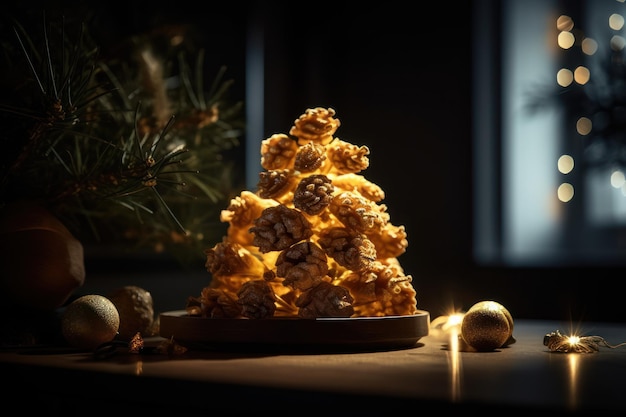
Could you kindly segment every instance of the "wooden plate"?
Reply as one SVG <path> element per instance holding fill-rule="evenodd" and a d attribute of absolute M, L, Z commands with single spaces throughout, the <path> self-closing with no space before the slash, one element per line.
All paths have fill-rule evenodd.
<path fill-rule="evenodd" d="M 262 350 L 303 351 L 336 350 L 341 351 L 395 349 L 407 348 L 415 345 L 421 337 L 428 335 L 430 320 L 429 312 L 420 310 L 416 315 L 375 317 L 302 319 L 289 317 L 260 319 L 205 318 L 194 316 L 190 316 L 183 310 L 160 313 L 160 336 L 174 341 L 191 349 L 216 350 Z"/>

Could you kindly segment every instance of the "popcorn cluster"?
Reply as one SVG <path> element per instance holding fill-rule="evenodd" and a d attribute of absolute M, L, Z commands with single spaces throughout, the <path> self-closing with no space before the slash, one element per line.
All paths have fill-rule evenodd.
<path fill-rule="evenodd" d="M 333 136 L 340 125 L 333 109 L 317 107 L 306 110 L 294 123 L 288 135 L 280 133 L 263 140 L 261 146 L 261 171 L 256 193 L 244 189 L 221 214 L 220 220 L 229 224 L 227 232 L 222 241 L 206 251 L 206 267 L 212 278 L 208 286 L 203 288 L 199 297 L 189 297 L 186 310 L 189 315 L 217 318 L 248 318 L 291 317 L 307 318 L 330 317 L 365 317 L 415 314 L 417 310 L 416 294 L 410 275 L 405 275 L 397 257 L 405 252 L 408 244 L 405 227 L 392 225 L 385 205 L 380 203 L 385 197 L 382 189 L 359 174 L 369 166 L 369 149 L 365 146 L 357 146 Z"/>

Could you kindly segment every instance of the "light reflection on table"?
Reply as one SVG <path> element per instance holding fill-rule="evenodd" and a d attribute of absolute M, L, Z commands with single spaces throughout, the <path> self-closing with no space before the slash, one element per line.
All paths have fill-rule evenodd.
<path fill-rule="evenodd" d="M 196 407 L 193 411 L 214 412 L 222 404 L 227 415 L 253 413 L 266 406 L 271 411 L 278 400 L 284 409 L 297 409 L 305 404 L 309 411 L 346 410 L 353 413 L 370 411 L 383 403 L 387 410 L 401 412 L 406 407 L 422 408 L 431 403 L 439 410 L 447 408 L 461 412 L 476 408 L 505 412 L 512 410 L 557 412 L 590 411 L 601 413 L 626 412 L 622 378 L 626 373 L 626 349 L 602 349 L 597 353 L 579 354 L 551 352 L 543 343 L 544 335 L 564 326 L 560 323 L 546 321 L 516 320 L 514 344 L 491 352 L 473 352 L 464 350 L 455 327 L 446 336 L 435 331 L 420 340 L 414 348 L 384 351 L 341 353 L 276 354 L 272 353 L 189 351 L 179 357 L 120 354 L 108 360 L 94 360 L 89 353 L 41 352 L 37 354 L 14 351 L 0 351 L 0 365 L 6 378 L 12 382 L 4 397 L 19 404 L 20 395 L 28 392 L 29 405 L 64 404 L 75 407 L 109 398 L 123 402 L 127 410 L 133 404 L 144 413 L 149 409 L 168 410 L 182 416 L 186 409 Z M 615 341 L 626 336 L 626 325 L 589 323 L 588 330 Z"/>

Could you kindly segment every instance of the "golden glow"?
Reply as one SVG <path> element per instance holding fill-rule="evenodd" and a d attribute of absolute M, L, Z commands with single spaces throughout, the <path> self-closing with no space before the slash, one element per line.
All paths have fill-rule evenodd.
<path fill-rule="evenodd" d="M 576 124 L 576 128 L 577 132 L 581 135 L 587 135 L 591 132 L 592 128 L 592 122 L 589 118 L 585 117 L 582 117 L 577 120 Z"/>
<path fill-rule="evenodd" d="M 609 27 L 614 30 L 620 30 L 623 28 L 624 24 L 624 17 L 619 14 L 611 14 L 609 18 Z"/>
<path fill-rule="evenodd" d="M 583 66 L 578 66 L 574 72 L 574 78 L 577 83 L 582 85 L 586 84 L 589 80 L 590 76 L 590 72 L 589 69 Z"/>
<path fill-rule="evenodd" d="M 429 336 L 437 340 L 442 343 L 452 343 L 453 335 L 460 335 L 462 321 L 465 313 L 458 313 L 454 312 L 449 315 L 442 315 L 432 320 L 431 320 L 429 328 Z M 456 349 L 460 349 L 458 345 Z"/>
<path fill-rule="evenodd" d="M 558 42 L 559 47 L 563 49 L 567 49 L 571 48 L 574 44 L 575 42 L 575 38 L 574 36 L 571 32 L 563 31 L 559 33 L 557 42 Z"/>
<path fill-rule="evenodd" d="M 184 36 L 183 36 L 179 34 L 172 36 L 172 38 L 170 40 L 170 44 L 173 46 L 177 46 L 181 45 L 184 41 L 185 40 Z"/>
<path fill-rule="evenodd" d="M 626 182 L 626 178 L 623 172 L 619 170 L 615 170 L 611 175 L 610 180 L 611 185 L 615 188 L 621 188 L 624 184 Z"/>
<path fill-rule="evenodd" d="M 569 155 L 562 155 L 558 160 L 557 164 L 559 172 L 563 174 L 567 174 L 571 172 L 573 170 L 574 166 L 574 159 Z"/>
<path fill-rule="evenodd" d="M 460 353 L 462 349 L 461 342 L 461 325 L 464 317 L 464 313 L 453 311 L 448 315 L 441 315 L 430 321 L 429 333 L 429 337 L 433 337 L 442 343 L 447 344 L 447 353 L 450 376 L 450 393 L 452 401 L 458 401 L 461 396 L 461 374 Z"/>
<path fill-rule="evenodd" d="M 622 36 L 618 36 L 616 35 L 611 38 L 610 42 L 610 46 L 613 51 L 620 51 L 624 49 L 626 42 L 626 41 Z"/>
<path fill-rule="evenodd" d="M 454 403 L 459 400 L 461 396 L 461 381 L 460 374 L 461 376 L 460 353 L 460 344 L 459 340 L 460 334 L 460 327 L 453 327 L 450 333 L 450 337 L 449 354 L 450 360 L 449 364 L 450 368 L 451 394 L 451 399 Z"/>
<path fill-rule="evenodd" d="M 578 392 L 579 366 L 580 356 L 576 354 L 568 354 L 569 372 L 569 403 L 570 409 L 574 410 L 577 408 Z"/>
<path fill-rule="evenodd" d="M 597 42 L 593 39 L 589 38 L 585 38 L 581 43 L 581 48 L 583 53 L 587 55 L 593 55 L 597 52 L 598 46 Z"/>
<path fill-rule="evenodd" d="M 567 337 L 567 342 L 572 346 L 577 345 L 580 341 L 580 337 L 575 335 L 573 335 Z"/>
<path fill-rule="evenodd" d="M 450 334 L 452 330 L 460 331 L 460 327 L 465 313 L 454 312 L 449 315 L 443 315 L 439 316 L 431 321 L 430 326 L 430 330 L 429 334 L 433 336 L 439 336 L 440 339 L 447 341 Z"/>
<path fill-rule="evenodd" d="M 574 194 L 574 189 L 572 185 L 568 183 L 562 183 L 558 188 L 557 192 L 557 196 L 560 201 L 564 202 L 568 202 L 573 198 Z"/>
<path fill-rule="evenodd" d="M 574 28 L 574 24 L 572 18 L 566 15 L 562 15 L 560 16 L 559 16 L 556 23 L 557 23 L 557 29 L 560 31 L 570 31 Z"/>
<path fill-rule="evenodd" d="M 573 81 L 574 77 L 572 71 L 568 69 L 564 68 L 561 68 L 557 73 L 557 82 L 560 86 L 565 87 L 569 86 Z"/>
<path fill-rule="evenodd" d="M 462 320 L 463 320 L 464 314 L 460 313 L 456 313 L 449 316 L 447 322 L 448 327 L 455 327 L 461 324 Z"/>

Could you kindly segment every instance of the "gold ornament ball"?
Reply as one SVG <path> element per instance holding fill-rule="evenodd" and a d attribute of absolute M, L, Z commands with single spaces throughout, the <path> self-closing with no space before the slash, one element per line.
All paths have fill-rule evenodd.
<path fill-rule="evenodd" d="M 478 351 L 491 351 L 499 348 L 503 346 L 511 339 L 514 325 L 512 317 L 508 310 L 498 302 L 492 301 L 481 301 L 472 306 L 464 315 L 461 325 L 461 334 L 464 341 L 469 345 Z"/>
<path fill-rule="evenodd" d="M 113 340 L 116 336 L 119 328 L 120 320 L 119 314 L 114 304 L 106 297 L 99 295 L 84 295 L 70 303 L 62 314 L 61 321 L 61 327 L 63 336 L 69 345 L 80 349 L 93 350 L 102 344 Z"/>
<path fill-rule="evenodd" d="M 115 304 L 120 316 L 120 322 L 118 339 L 129 341 L 139 332 L 143 336 L 151 336 L 154 319 L 153 299 L 150 292 L 140 287 L 132 285 L 128 285 L 114 290 L 107 297 Z"/>

